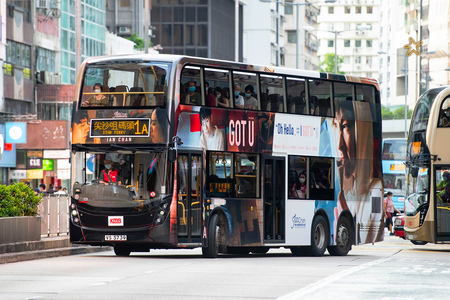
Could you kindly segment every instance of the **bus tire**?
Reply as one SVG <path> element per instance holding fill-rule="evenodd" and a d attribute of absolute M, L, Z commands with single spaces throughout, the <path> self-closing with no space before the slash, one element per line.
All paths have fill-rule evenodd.
<path fill-rule="evenodd" d="M 117 256 L 125 256 L 125 257 L 129 256 L 131 252 L 130 248 L 121 245 L 117 245 L 115 246 L 114 247 L 114 252 L 116 255 Z"/>
<path fill-rule="evenodd" d="M 412 243 L 415 245 L 426 245 L 428 242 L 423 241 L 411 240 L 411 244 Z"/>
<path fill-rule="evenodd" d="M 307 255 L 312 256 L 322 256 L 325 252 L 328 246 L 329 234 L 327 223 L 324 217 L 318 214 L 314 219 L 312 224 L 311 231 L 311 246 L 307 247 Z"/>
<path fill-rule="evenodd" d="M 222 230 L 219 225 L 218 219 L 218 214 L 213 214 L 215 215 L 212 215 L 209 223 L 207 236 L 208 240 L 208 246 L 204 247 L 202 247 L 202 253 L 204 257 L 211 258 L 216 258 L 218 257 L 221 235 Z"/>
<path fill-rule="evenodd" d="M 351 250 L 352 244 L 352 231 L 351 226 L 349 220 L 345 217 L 341 217 L 338 221 L 337 227 L 336 240 L 336 245 L 330 246 L 327 248 L 330 255 L 335 256 L 345 256 Z"/>

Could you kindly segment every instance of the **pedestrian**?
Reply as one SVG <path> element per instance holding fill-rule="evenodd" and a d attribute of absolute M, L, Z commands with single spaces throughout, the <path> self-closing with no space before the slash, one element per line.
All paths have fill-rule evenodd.
<path fill-rule="evenodd" d="M 387 191 L 386 197 L 384 200 L 384 208 L 385 222 L 385 226 L 389 228 L 390 235 L 394 235 L 393 230 L 393 224 L 392 219 L 394 212 L 395 211 L 399 213 L 400 214 L 399 210 L 395 208 L 392 197 L 393 193 L 389 191 L 388 193 Z"/>
<path fill-rule="evenodd" d="M 53 184 L 49 184 L 49 187 L 47 191 L 48 194 L 51 194 L 55 193 L 54 185 Z"/>
<path fill-rule="evenodd" d="M 57 191 L 53 194 L 67 194 L 63 191 L 62 187 L 63 186 L 58 186 Z"/>

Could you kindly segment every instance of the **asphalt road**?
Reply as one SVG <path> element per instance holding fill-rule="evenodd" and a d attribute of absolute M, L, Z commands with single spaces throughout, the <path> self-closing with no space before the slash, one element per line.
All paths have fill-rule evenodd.
<path fill-rule="evenodd" d="M 373 245 L 356 246 L 346 257 L 332 257 L 327 254 L 322 257 L 293 257 L 287 249 L 275 249 L 264 255 L 235 256 L 226 255 L 216 259 L 208 259 L 202 258 L 200 249 L 192 250 L 153 250 L 149 253 L 137 253 L 127 257 L 116 257 L 112 251 L 27 261 L 0 265 L 0 299 L 186 299 L 365 299 L 449 299 L 450 291 L 447 277 L 450 273 L 450 245 L 434 245 L 416 246 L 407 241 L 387 236 L 384 242 Z"/>

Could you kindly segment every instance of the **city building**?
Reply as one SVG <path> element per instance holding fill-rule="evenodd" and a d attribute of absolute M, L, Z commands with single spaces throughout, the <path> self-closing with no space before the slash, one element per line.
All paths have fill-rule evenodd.
<path fill-rule="evenodd" d="M 184 0 L 177 1 L 177 5 L 173 5 L 173 1 L 163 0 L 152 1 L 151 16 L 151 22 L 153 37 L 150 39 L 154 46 L 159 44 L 162 48 L 161 53 L 175 54 L 195 56 L 219 59 L 230 60 L 234 61 L 236 56 L 235 45 L 236 25 L 239 25 L 238 36 L 239 34 L 239 61 L 242 61 L 242 38 L 241 34 L 243 21 L 242 5 L 239 1 L 239 8 L 238 21 L 235 17 L 235 0 L 200 0 L 196 1 L 188 0 Z"/>
<path fill-rule="evenodd" d="M 319 51 L 318 49 L 319 62 L 323 62 L 327 53 L 336 54 L 338 58 L 344 60 L 338 65 L 340 71 L 348 75 L 361 76 L 374 78 L 378 78 L 378 55 L 379 7 L 379 0 L 339 0 L 334 3 L 322 5 L 318 19 L 318 27 L 316 31 L 319 42 Z M 326 68 L 323 64 L 321 67 Z"/>
<path fill-rule="evenodd" d="M 112 0 L 106 0 L 106 28 L 109 32 L 125 38 L 129 37 L 135 33 L 142 38 L 144 37 L 144 22 L 145 18 L 144 11 L 144 0 L 120 0 L 116 1 Z"/>

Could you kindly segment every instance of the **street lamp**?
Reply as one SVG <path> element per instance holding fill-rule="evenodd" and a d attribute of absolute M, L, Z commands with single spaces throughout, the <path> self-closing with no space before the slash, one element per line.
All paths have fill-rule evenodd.
<path fill-rule="evenodd" d="M 317 31 L 322 31 L 327 32 L 334 33 L 334 45 L 335 51 L 334 55 L 335 65 L 335 74 L 337 74 L 337 35 L 343 32 L 352 31 L 360 31 L 369 30 L 371 27 L 368 25 L 360 25 L 356 27 L 356 30 L 332 30 L 334 31 L 328 30 L 318 30 L 314 28 L 316 27 L 310 26 L 303 26 L 303 29 L 308 32 Z"/>
<path fill-rule="evenodd" d="M 400 56 L 404 56 L 405 62 L 405 67 L 402 69 L 400 70 L 404 71 L 405 77 L 405 110 L 404 114 L 405 122 L 405 138 L 407 138 L 407 106 L 408 86 L 408 58 L 406 50 L 404 55 L 398 54 L 395 55 Z M 390 56 L 391 54 L 381 51 L 376 52 L 381 55 L 388 55 Z"/>
<path fill-rule="evenodd" d="M 270 2 L 279 3 L 286 5 L 296 6 L 296 67 L 298 70 L 299 66 L 299 6 L 315 4 L 320 3 L 318 2 L 310 2 L 296 3 L 278 0 L 260 0 L 260 2 L 267 3 L 272 3 Z M 328 4 L 330 3 L 334 3 L 338 0 L 325 0 L 324 2 Z"/>

